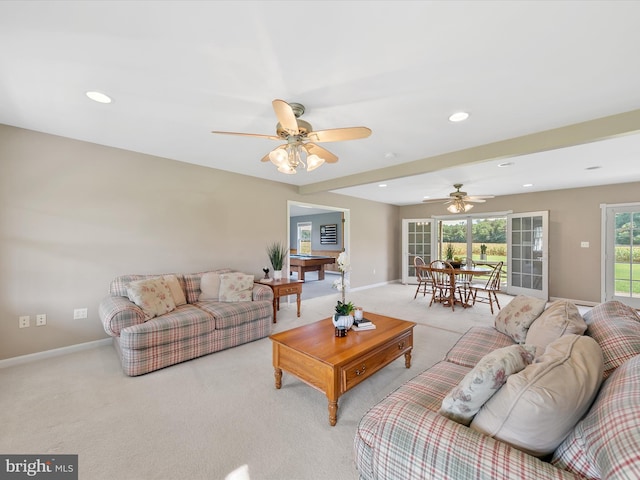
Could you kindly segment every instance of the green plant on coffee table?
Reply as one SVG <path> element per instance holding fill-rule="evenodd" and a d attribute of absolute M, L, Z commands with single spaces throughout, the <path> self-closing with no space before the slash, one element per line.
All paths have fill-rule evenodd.
<path fill-rule="evenodd" d="M 274 270 L 277 271 L 282 270 L 284 264 L 284 260 L 287 253 L 287 250 L 284 245 L 280 242 L 275 242 L 267 246 L 267 251 L 269 259 Z"/>
<path fill-rule="evenodd" d="M 338 301 L 336 306 L 335 309 L 336 314 L 340 316 L 346 316 L 354 314 L 355 308 L 352 302 L 348 302 L 344 303 L 340 301 Z"/>

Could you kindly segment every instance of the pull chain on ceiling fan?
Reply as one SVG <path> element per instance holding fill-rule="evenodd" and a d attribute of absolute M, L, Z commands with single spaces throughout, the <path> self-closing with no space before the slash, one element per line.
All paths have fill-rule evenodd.
<path fill-rule="evenodd" d="M 486 199 L 495 198 L 491 195 L 479 196 L 468 196 L 466 192 L 460 191 L 463 185 L 461 184 L 454 184 L 453 186 L 457 191 L 449 193 L 449 198 L 431 199 L 423 200 L 423 203 L 439 203 L 448 204 L 447 210 L 452 213 L 466 213 L 474 207 L 473 203 L 485 203 Z"/>
<path fill-rule="evenodd" d="M 314 131 L 309 123 L 298 118 L 304 113 L 305 109 L 303 105 L 296 103 L 290 103 L 277 99 L 271 103 L 279 123 L 275 126 L 277 135 L 270 135 L 217 131 L 211 133 L 248 136 L 278 140 L 286 140 L 287 143 L 277 147 L 262 158 L 262 162 L 270 161 L 278 167 L 278 171 L 287 174 L 296 174 L 298 166 L 303 166 L 308 171 L 312 171 L 325 163 L 334 163 L 338 161 L 338 157 L 315 143 L 342 141 L 365 138 L 371 135 L 371 130 L 366 127 L 353 127 Z"/>

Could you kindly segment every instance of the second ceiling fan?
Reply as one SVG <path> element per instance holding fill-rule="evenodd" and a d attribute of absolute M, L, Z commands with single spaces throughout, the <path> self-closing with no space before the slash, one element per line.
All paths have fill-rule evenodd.
<path fill-rule="evenodd" d="M 453 186 L 457 191 L 449 193 L 449 198 L 431 199 L 423 200 L 423 203 L 442 203 L 446 205 L 448 204 L 447 210 L 452 213 L 463 213 L 468 211 L 473 207 L 472 203 L 485 203 L 487 199 L 494 198 L 494 195 L 472 196 L 468 196 L 466 192 L 460 191 L 463 185 L 461 184 L 454 184 Z"/>
<path fill-rule="evenodd" d="M 282 100 L 276 99 L 271 103 L 279 123 L 276 127 L 276 135 L 271 135 L 217 131 L 211 133 L 248 136 L 278 140 L 285 140 L 286 143 L 277 147 L 262 158 L 262 162 L 270 161 L 278 167 L 278 171 L 287 174 L 297 174 L 297 167 L 301 165 L 308 171 L 314 170 L 324 163 L 334 163 L 338 161 L 338 157 L 316 143 L 351 140 L 365 138 L 371 135 L 371 130 L 366 127 L 352 127 L 313 131 L 312 126 L 307 122 L 298 118 L 304 113 L 305 109 L 303 105 L 296 103 L 288 103 Z"/>

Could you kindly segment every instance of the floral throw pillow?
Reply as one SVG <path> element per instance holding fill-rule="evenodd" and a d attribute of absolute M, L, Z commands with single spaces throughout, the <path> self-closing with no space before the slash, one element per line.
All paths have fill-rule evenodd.
<path fill-rule="evenodd" d="M 130 282 L 127 287 L 127 297 L 144 311 L 145 321 L 157 316 L 167 313 L 175 309 L 176 307 L 171 290 L 164 278 L 159 277 L 147 279 Z"/>
<path fill-rule="evenodd" d="M 543 312 L 547 302 L 542 299 L 520 295 L 517 296 L 499 312 L 495 320 L 495 326 L 496 330 L 509 336 L 517 343 L 525 343 L 528 330 L 532 323 Z"/>
<path fill-rule="evenodd" d="M 457 422 L 468 426 L 478 411 L 502 386 L 510 375 L 517 373 L 533 362 L 536 350 L 535 346 L 523 345 L 511 345 L 494 351 L 483 357 L 478 363 L 443 400 L 439 413 Z"/>
<path fill-rule="evenodd" d="M 235 302 L 252 301 L 252 296 L 254 279 L 254 275 L 249 275 L 237 272 L 220 274 L 220 280 L 219 301 L 224 302 Z"/>

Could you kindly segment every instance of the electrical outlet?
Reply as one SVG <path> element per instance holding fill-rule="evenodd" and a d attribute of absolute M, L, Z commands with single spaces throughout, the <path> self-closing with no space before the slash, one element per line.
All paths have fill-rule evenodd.
<path fill-rule="evenodd" d="M 20 316 L 19 319 L 19 328 L 25 328 L 30 327 L 30 316 Z"/>
<path fill-rule="evenodd" d="M 45 326 L 47 322 L 46 314 L 37 314 L 36 317 L 36 326 Z"/>
<path fill-rule="evenodd" d="M 88 315 L 88 309 L 86 308 L 77 308 L 79 309 L 74 309 L 74 319 L 86 319 Z"/>

